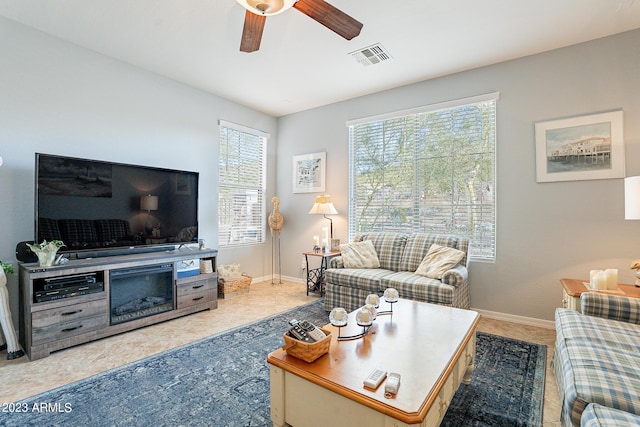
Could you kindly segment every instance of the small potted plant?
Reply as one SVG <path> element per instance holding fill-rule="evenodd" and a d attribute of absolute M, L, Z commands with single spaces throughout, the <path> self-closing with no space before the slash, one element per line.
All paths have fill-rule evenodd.
<path fill-rule="evenodd" d="M 5 275 L 13 274 L 14 272 L 13 265 L 9 263 L 4 263 L 1 261 L 0 260 L 0 265 Z"/>
<path fill-rule="evenodd" d="M 52 266 L 54 262 L 57 252 L 65 244 L 60 240 L 54 240 L 47 242 L 45 239 L 42 243 L 26 244 L 37 256 L 39 260 L 39 265 L 42 267 Z"/>

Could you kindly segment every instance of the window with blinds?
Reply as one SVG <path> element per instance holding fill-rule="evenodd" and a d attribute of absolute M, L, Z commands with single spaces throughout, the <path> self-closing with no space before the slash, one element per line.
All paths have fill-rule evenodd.
<path fill-rule="evenodd" d="M 220 121 L 219 180 L 219 196 L 218 207 L 219 229 L 219 247 L 227 247 L 263 243 L 265 239 L 266 219 L 265 214 L 266 210 L 264 198 L 266 178 L 266 146 L 268 139 L 268 134 L 231 123 Z"/>
<path fill-rule="evenodd" d="M 349 236 L 351 240 L 357 233 L 373 231 L 424 232 L 460 235 L 470 238 L 470 258 L 478 260 L 495 261 L 496 200 L 495 195 L 496 167 L 496 101 L 499 95 L 495 93 L 472 98 L 348 122 L 350 133 L 350 182 Z"/>

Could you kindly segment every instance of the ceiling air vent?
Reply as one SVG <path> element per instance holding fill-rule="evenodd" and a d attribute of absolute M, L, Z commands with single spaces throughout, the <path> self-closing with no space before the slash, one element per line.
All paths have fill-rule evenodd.
<path fill-rule="evenodd" d="M 392 59 L 390 55 L 381 44 L 378 43 L 373 45 L 366 47 L 350 53 L 358 62 L 364 66 L 368 66 Z"/>

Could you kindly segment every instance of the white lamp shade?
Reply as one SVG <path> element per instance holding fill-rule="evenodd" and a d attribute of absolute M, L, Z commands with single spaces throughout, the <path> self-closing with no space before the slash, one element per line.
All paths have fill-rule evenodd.
<path fill-rule="evenodd" d="M 143 210 L 150 211 L 154 211 L 158 209 L 158 197 L 156 196 L 149 195 L 145 196 L 142 196 L 140 200 L 140 209 Z"/>
<path fill-rule="evenodd" d="M 321 195 L 316 197 L 315 201 L 313 206 L 309 212 L 309 214 L 321 214 L 325 215 L 330 214 L 338 214 L 338 213 L 330 199 L 330 195 Z"/>
<path fill-rule="evenodd" d="M 640 176 L 635 176 L 633 177 L 628 177 L 624 179 L 625 205 L 625 220 L 640 220 Z"/>
<path fill-rule="evenodd" d="M 241 5 L 251 12 L 260 15 L 268 16 L 281 13 L 292 7 L 297 0 L 237 0 Z"/>

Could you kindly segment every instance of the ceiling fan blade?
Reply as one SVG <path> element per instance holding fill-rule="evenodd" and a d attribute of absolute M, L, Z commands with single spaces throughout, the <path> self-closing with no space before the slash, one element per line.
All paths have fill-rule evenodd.
<path fill-rule="evenodd" d="M 259 49 L 263 31 L 266 20 L 266 16 L 255 14 L 247 10 L 245 14 L 245 18 L 241 42 L 240 51 L 245 52 L 253 52 Z"/>
<path fill-rule="evenodd" d="M 359 35 L 363 24 L 353 18 L 330 4 L 322 0 L 298 0 L 293 7 L 336 33 L 348 40 L 350 40 Z"/>

